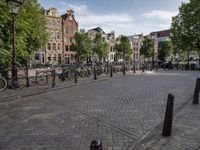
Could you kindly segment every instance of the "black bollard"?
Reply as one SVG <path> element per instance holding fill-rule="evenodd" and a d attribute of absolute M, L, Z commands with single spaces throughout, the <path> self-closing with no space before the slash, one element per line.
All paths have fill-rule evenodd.
<path fill-rule="evenodd" d="M 111 65 L 110 70 L 110 77 L 113 77 L 113 67 Z"/>
<path fill-rule="evenodd" d="M 53 80 L 52 78 L 52 88 L 56 87 L 55 86 L 55 82 L 56 72 L 54 68 L 52 71 Z"/>
<path fill-rule="evenodd" d="M 136 72 L 136 68 L 134 63 L 133 68 L 133 72 L 135 75 Z"/>
<path fill-rule="evenodd" d="M 77 74 L 77 72 L 75 68 L 74 71 L 74 82 L 77 83 L 78 83 Z"/>
<path fill-rule="evenodd" d="M 95 68 L 94 66 L 94 80 L 98 80 L 97 79 L 96 66 Z"/>
<path fill-rule="evenodd" d="M 91 142 L 90 149 L 91 150 L 103 150 L 102 146 L 102 142 L 99 140 L 94 140 Z"/>
<path fill-rule="evenodd" d="M 142 72 L 144 72 L 144 64 L 142 67 Z"/>
<path fill-rule="evenodd" d="M 199 99 L 200 85 L 200 78 L 197 78 L 196 83 L 194 94 L 193 98 L 193 102 L 191 103 L 195 104 L 199 104 Z"/>
<path fill-rule="evenodd" d="M 123 75 L 127 74 L 126 73 L 126 69 L 124 64 L 123 69 Z"/>
<path fill-rule="evenodd" d="M 172 132 L 172 127 L 173 113 L 174 97 L 172 94 L 169 94 L 168 97 L 166 109 L 164 122 L 163 127 L 162 136 L 170 136 Z"/>

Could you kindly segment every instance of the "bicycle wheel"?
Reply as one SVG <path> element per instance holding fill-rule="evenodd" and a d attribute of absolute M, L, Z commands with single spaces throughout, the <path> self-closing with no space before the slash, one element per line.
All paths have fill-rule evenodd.
<path fill-rule="evenodd" d="M 13 77 L 11 80 L 11 85 L 12 89 L 16 89 L 15 90 L 24 88 L 25 86 L 26 88 L 27 82 L 27 78 L 24 76 L 15 76 L 17 77 Z"/>
<path fill-rule="evenodd" d="M 6 78 L 0 77 L 0 91 L 2 91 L 6 89 L 7 85 L 7 81 L 4 79 Z"/>

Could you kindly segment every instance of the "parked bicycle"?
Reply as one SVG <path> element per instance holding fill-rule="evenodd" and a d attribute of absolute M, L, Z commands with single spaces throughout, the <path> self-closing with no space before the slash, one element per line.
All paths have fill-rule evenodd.
<path fill-rule="evenodd" d="M 72 65 L 62 65 L 61 68 L 62 66 L 62 71 L 59 75 L 59 78 L 62 80 L 60 81 L 71 80 L 73 76 L 74 66 Z"/>
<path fill-rule="evenodd" d="M 3 74 L 0 74 L 0 92 L 6 89 L 8 84 L 7 80 L 1 75 Z"/>
<path fill-rule="evenodd" d="M 18 70 L 21 70 L 21 74 L 18 74 L 16 77 L 12 78 L 11 83 L 11 87 L 14 89 L 21 89 L 27 87 L 31 86 L 29 85 L 37 84 L 43 86 L 47 85 L 48 83 L 48 81 L 45 73 L 47 72 L 43 71 L 36 71 L 36 75 L 34 77 L 30 77 L 28 74 L 28 68 L 24 67 L 22 67 Z"/>

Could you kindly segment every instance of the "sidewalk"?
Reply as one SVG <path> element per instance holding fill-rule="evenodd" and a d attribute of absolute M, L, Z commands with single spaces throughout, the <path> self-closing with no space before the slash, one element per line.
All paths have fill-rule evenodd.
<path fill-rule="evenodd" d="M 57 81 L 56 79 L 56 84 L 54 88 L 53 89 L 51 84 L 50 84 L 46 86 L 42 86 L 35 84 L 27 88 L 19 89 L 20 90 L 7 89 L 4 91 L 0 92 L 0 102 L 9 101 L 7 100 L 14 99 L 18 99 L 18 98 L 30 96 L 44 93 L 61 89 L 74 86 L 78 86 L 78 85 L 90 83 L 98 81 L 106 80 L 111 79 L 114 78 L 123 77 L 123 74 L 121 73 L 113 73 L 113 77 L 111 78 L 110 75 L 111 74 L 103 74 L 99 76 L 97 76 L 97 80 L 94 80 L 94 76 L 93 75 L 89 77 L 79 78 L 78 79 L 78 83 L 74 83 L 74 79 L 73 79 L 69 81 L 65 81 L 63 82 L 58 79 Z M 129 71 L 131 72 L 126 72 L 126 75 L 133 75 L 133 72 Z M 139 70 L 136 74 L 140 74 Z"/>
<path fill-rule="evenodd" d="M 132 150 L 183 150 L 199 150 L 200 148 L 200 105 L 193 105 L 191 100 L 191 102 L 174 117 L 172 131 L 172 136 L 168 137 L 163 137 L 161 136 L 162 130 L 162 125 L 164 124 L 160 124 L 160 126 L 141 141 L 136 147 L 132 148 Z"/>

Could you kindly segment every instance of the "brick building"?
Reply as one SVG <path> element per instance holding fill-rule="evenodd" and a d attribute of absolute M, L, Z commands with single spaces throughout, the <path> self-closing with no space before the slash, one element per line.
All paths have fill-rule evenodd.
<path fill-rule="evenodd" d="M 69 63 L 71 63 L 75 61 L 75 52 L 74 52 L 70 50 L 70 46 L 71 46 L 73 42 L 74 44 L 74 36 L 77 31 L 78 33 L 78 24 L 76 20 L 75 19 L 74 15 L 74 11 L 70 9 L 70 10 L 66 11 L 68 12 L 60 17 L 62 17 L 62 21 L 63 35 L 62 33 L 63 37 L 63 50 L 64 62 L 68 64 Z"/>
<path fill-rule="evenodd" d="M 78 24 L 75 19 L 73 10 L 68 10 L 66 14 L 60 16 L 56 8 L 51 8 L 47 10 L 46 9 L 45 13 L 47 21 L 47 31 L 49 35 L 48 41 L 44 49 L 39 51 L 35 54 L 35 58 L 32 63 L 39 64 L 46 64 L 54 62 L 61 64 L 62 63 L 70 63 L 74 61 L 74 57 L 75 53 L 71 51 L 70 50 L 70 46 L 74 41 L 74 35 L 78 30 Z"/>

